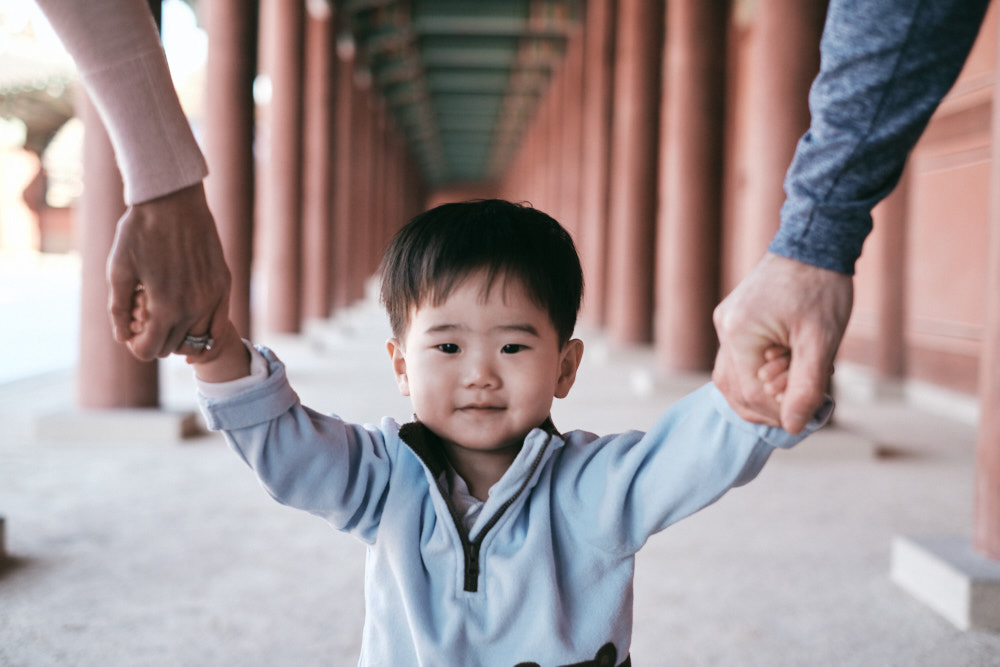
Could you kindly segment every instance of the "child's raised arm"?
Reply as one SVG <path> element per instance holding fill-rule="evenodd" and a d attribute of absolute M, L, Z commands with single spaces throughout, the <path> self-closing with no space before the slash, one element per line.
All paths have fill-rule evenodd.
<path fill-rule="evenodd" d="M 250 357 L 247 349 L 227 314 L 220 314 L 227 319 L 222 327 L 223 333 L 218 339 L 212 341 L 211 347 L 198 353 L 186 355 L 186 361 L 193 366 L 198 379 L 207 382 L 219 383 L 241 378 L 250 374 Z M 140 288 L 134 294 L 132 316 L 130 327 L 133 334 L 141 334 L 149 321 L 148 294 Z"/>

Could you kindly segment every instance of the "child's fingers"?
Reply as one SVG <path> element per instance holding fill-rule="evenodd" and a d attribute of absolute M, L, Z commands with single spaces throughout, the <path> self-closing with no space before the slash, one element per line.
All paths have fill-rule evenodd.
<path fill-rule="evenodd" d="M 764 352 L 765 362 L 772 362 L 783 358 L 786 369 L 790 363 L 790 353 L 788 349 L 778 346 L 774 346 L 767 348 Z M 768 373 L 763 371 L 758 371 L 758 378 L 762 381 L 767 381 L 767 377 Z M 835 372 L 834 364 L 830 364 L 828 373 L 832 376 Z"/>
<path fill-rule="evenodd" d="M 149 319 L 148 302 L 148 295 L 140 284 L 133 293 L 133 300 L 130 314 L 129 329 L 133 334 L 140 334 L 144 332 Z"/>
<path fill-rule="evenodd" d="M 787 388 L 788 378 L 789 376 L 787 372 L 783 372 L 763 385 L 765 393 L 773 397 L 776 401 L 781 402 L 784 393 Z"/>
<path fill-rule="evenodd" d="M 764 351 L 765 364 L 757 370 L 757 377 L 761 382 L 765 393 L 779 403 L 784 398 L 785 392 L 788 387 L 788 370 L 791 365 L 792 357 L 787 349 L 779 347 L 771 347 Z M 832 377 L 834 370 L 833 364 L 830 364 L 830 374 Z"/>
<path fill-rule="evenodd" d="M 781 357 L 790 357 L 790 351 L 784 347 L 776 345 L 772 345 L 764 350 L 764 358 L 767 363 Z"/>
<path fill-rule="evenodd" d="M 790 365 L 790 355 L 779 356 L 767 361 L 758 369 L 757 376 L 762 383 L 766 383 L 771 382 L 780 375 L 787 373 Z"/>
<path fill-rule="evenodd" d="M 787 387 L 788 373 L 791 358 L 786 349 L 776 347 L 765 349 L 765 362 L 758 371 L 757 376 L 761 382 L 764 392 L 776 400 L 780 402 L 782 395 Z"/>
<path fill-rule="evenodd" d="M 761 382 L 766 393 L 780 403 L 787 388 L 788 384 L 791 355 L 789 349 L 779 346 L 771 346 L 764 351 L 765 362 L 758 371 L 757 376 Z M 834 366 L 830 363 L 829 370 L 830 375 L 834 375 Z"/>

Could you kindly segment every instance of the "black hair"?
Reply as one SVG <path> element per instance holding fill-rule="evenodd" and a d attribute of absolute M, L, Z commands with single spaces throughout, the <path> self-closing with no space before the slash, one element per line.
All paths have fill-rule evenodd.
<path fill-rule="evenodd" d="M 380 300 L 387 310 L 394 337 L 402 337 L 407 329 L 412 309 L 426 303 L 437 305 L 446 300 L 455 286 L 474 272 L 486 271 L 485 291 L 489 291 L 497 279 L 518 279 L 533 301 L 548 312 L 562 345 L 572 337 L 583 292 L 583 276 L 578 254 L 569 233 L 552 217 L 530 206 L 497 199 L 444 204 L 417 215 L 397 233 L 384 253 L 379 271 L 381 286 Z"/>

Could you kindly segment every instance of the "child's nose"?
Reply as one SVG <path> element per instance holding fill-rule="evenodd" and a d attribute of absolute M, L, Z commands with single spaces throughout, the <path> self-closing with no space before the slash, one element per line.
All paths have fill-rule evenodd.
<path fill-rule="evenodd" d="M 490 358 L 484 354 L 479 354 L 475 355 L 470 355 L 466 371 L 466 385 L 470 387 L 485 388 L 494 388 L 499 386 L 499 378 L 495 366 Z"/>

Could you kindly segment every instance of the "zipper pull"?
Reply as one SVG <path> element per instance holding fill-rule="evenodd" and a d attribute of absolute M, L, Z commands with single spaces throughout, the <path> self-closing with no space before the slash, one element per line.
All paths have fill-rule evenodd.
<path fill-rule="evenodd" d="M 465 578 L 464 588 L 466 592 L 477 592 L 478 588 L 478 580 L 480 572 L 479 564 L 480 546 L 479 541 L 469 543 L 466 549 Z"/>

